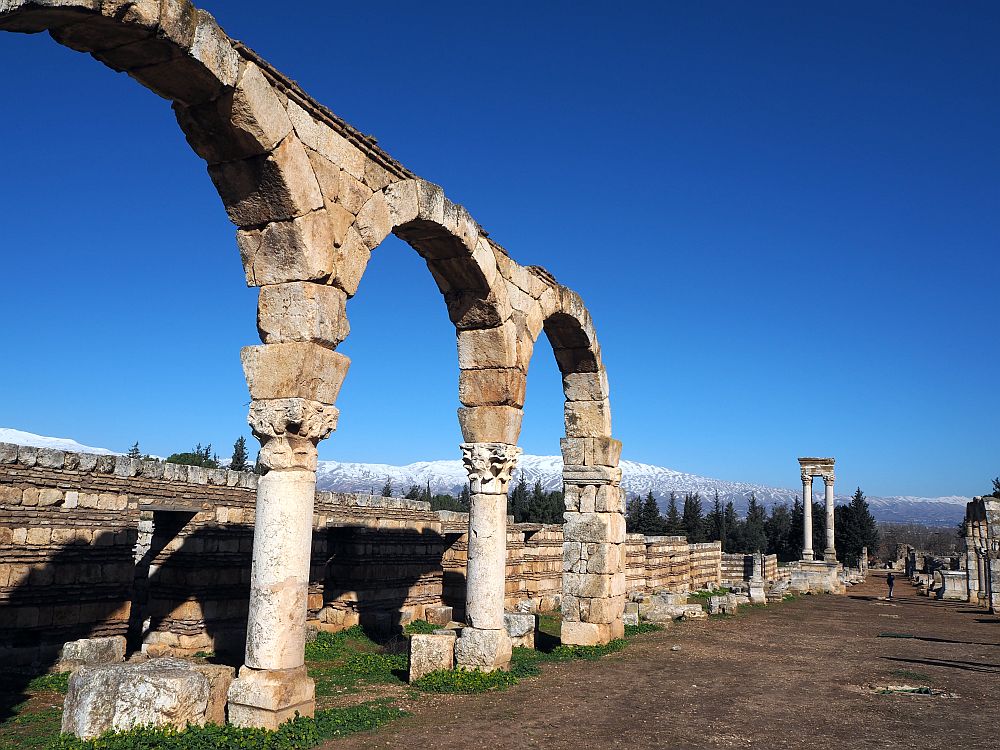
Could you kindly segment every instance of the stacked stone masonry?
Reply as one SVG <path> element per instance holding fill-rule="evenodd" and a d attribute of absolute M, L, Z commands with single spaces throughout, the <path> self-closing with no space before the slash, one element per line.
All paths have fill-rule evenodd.
<path fill-rule="evenodd" d="M 152 655 L 182 655 L 205 651 L 239 653 L 244 647 L 258 475 L 109 456 L 98 456 L 0 444 L 0 655 L 10 663 L 52 664 L 64 642 L 88 637 L 125 636 Z M 308 620 L 321 629 L 337 630 L 357 624 L 387 633 L 414 619 L 425 619 L 428 607 L 453 606 L 456 618 L 464 618 L 468 518 L 465 514 L 430 511 L 428 504 L 404 499 L 320 492 L 316 494 L 308 595 Z M 561 607 L 564 538 L 561 525 L 509 524 L 506 535 L 505 610 L 554 611 Z M 664 590 L 679 592 L 719 585 L 722 556 L 718 543 L 687 545 L 682 537 L 648 537 L 628 535 L 626 592 Z M 648 559 L 659 572 L 650 586 L 644 577 Z"/>
<path fill-rule="evenodd" d="M 751 580 L 753 565 L 753 555 L 738 553 L 734 554 L 726 553 L 721 555 L 721 580 L 726 584 L 745 582 Z M 788 577 L 779 567 L 776 554 L 764 555 L 764 561 L 762 573 L 765 581 L 777 581 Z"/>

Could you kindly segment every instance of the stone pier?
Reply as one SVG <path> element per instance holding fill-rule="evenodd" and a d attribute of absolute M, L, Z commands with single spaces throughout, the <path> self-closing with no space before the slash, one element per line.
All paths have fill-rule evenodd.
<path fill-rule="evenodd" d="M 508 668 L 513 647 L 504 625 L 506 544 L 507 491 L 521 448 L 505 443 L 466 443 L 461 446 L 464 464 L 470 479 L 470 499 L 466 596 L 466 623 L 456 644 L 456 663 L 459 668 L 489 671 Z"/>

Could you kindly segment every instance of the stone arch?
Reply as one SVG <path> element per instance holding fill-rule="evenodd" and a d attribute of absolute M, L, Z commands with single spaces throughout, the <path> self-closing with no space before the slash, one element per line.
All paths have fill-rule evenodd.
<path fill-rule="evenodd" d="M 459 369 L 460 425 L 466 442 L 518 443 L 525 390 L 526 370 L 518 361 L 518 329 L 497 258 L 496 248 L 465 208 L 448 200 L 439 186 L 418 178 L 396 181 L 374 193 L 358 213 L 356 221 L 347 232 L 342 255 L 346 258 L 343 267 L 350 270 L 351 278 L 343 281 L 336 274 L 332 283 L 355 292 L 372 252 L 392 233 L 406 242 L 423 258 L 446 302 L 449 316 L 456 329 Z"/>
<path fill-rule="evenodd" d="M 552 348 L 563 381 L 565 437 L 561 441 L 565 511 L 563 559 L 562 642 L 589 646 L 623 636 L 622 618 L 625 601 L 624 501 L 619 464 L 622 443 L 612 437 L 609 385 L 593 320 L 579 294 L 559 284 L 543 269 L 535 267 L 528 270 L 548 285 L 535 307 L 529 306 L 523 319 L 524 343 L 530 348 L 543 330 Z"/>

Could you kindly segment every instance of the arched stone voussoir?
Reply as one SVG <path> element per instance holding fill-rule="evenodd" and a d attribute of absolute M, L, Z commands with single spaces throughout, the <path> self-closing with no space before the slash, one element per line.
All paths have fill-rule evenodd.
<path fill-rule="evenodd" d="M 360 210 L 353 228 L 362 246 L 370 253 L 392 233 L 403 239 L 424 258 L 441 292 L 445 295 L 451 319 L 460 330 L 496 327 L 508 320 L 512 312 L 507 290 L 502 281 L 494 249 L 477 224 L 463 207 L 448 200 L 439 186 L 418 178 L 393 182 L 371 196 Z M 334 283 L 352 293 L 353 279 L 341 280 L 339 270 Z"/>
<path fill-rule="evenodd" d="M 187 105 L 199 104 L 215 98 L 237 83 L 240 56 L 229 38 L 209 13 L 198 9 L 186 0 L 136 0 L 130 3 L 117 0 L 1 0 L 0 5 L 0 29 L 28 33 L 47 31 L 59 42 L 76 50 L 90 53 L 113 69 L 126 72 L 142 84 L 164 98 Z"/>

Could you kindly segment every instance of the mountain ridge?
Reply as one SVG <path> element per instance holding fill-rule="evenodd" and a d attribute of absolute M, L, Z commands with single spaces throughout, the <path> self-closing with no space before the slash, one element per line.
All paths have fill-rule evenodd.
<path fill-rule="evenodd" d="M 380 493 L 387 479 L 392 481 L 394 494 L 403 494 L 412 484 L 422 488 L 429 482 L 432 492 L 458 495 L 467 482 L 467 475 L 461 461 L 456 458 L 431 461 L 421 461 L 401 466 L 379 463 L 319 461 L 317 471 L 317 489 L 329 491 Z M 751 491 L 767 508 L 779 503 L 791 504 L 800 495 L 797 490 L 743 482 L 714 479 L 651 464 L 622 460 L 623 477 L 622 485 L 629 496 L 652 493 L 663 510 L 672 490 L 680 501 L 685 493 L 699 492 L 707 511 L 717 490 L 723 503 L 732 501 L 738 512 L 745 512 Z M 971 499 L 960 496 L 930 497 L 903 496 L 868 496 L 873 515 L 880 521 L 937 525 L 955 525 L 964 517 L 964 505 Z M 546 491 L 561 489 L 562 459 L 558 456 L 538 456 L 527 454 L 520 457 L 514 480 L 523 475 L 529 485 L 539 482 Z M 10 428 L 0 428 L 0 442 L 5 442 L 86 453 L 115 454 L 115 451 L 87 446 L 69 438 L 53 438 Z M 838 504 L 849 502 L 849 496 L 836 495 Z M 822 500 L 821 492 L 813 499 Z"/>

